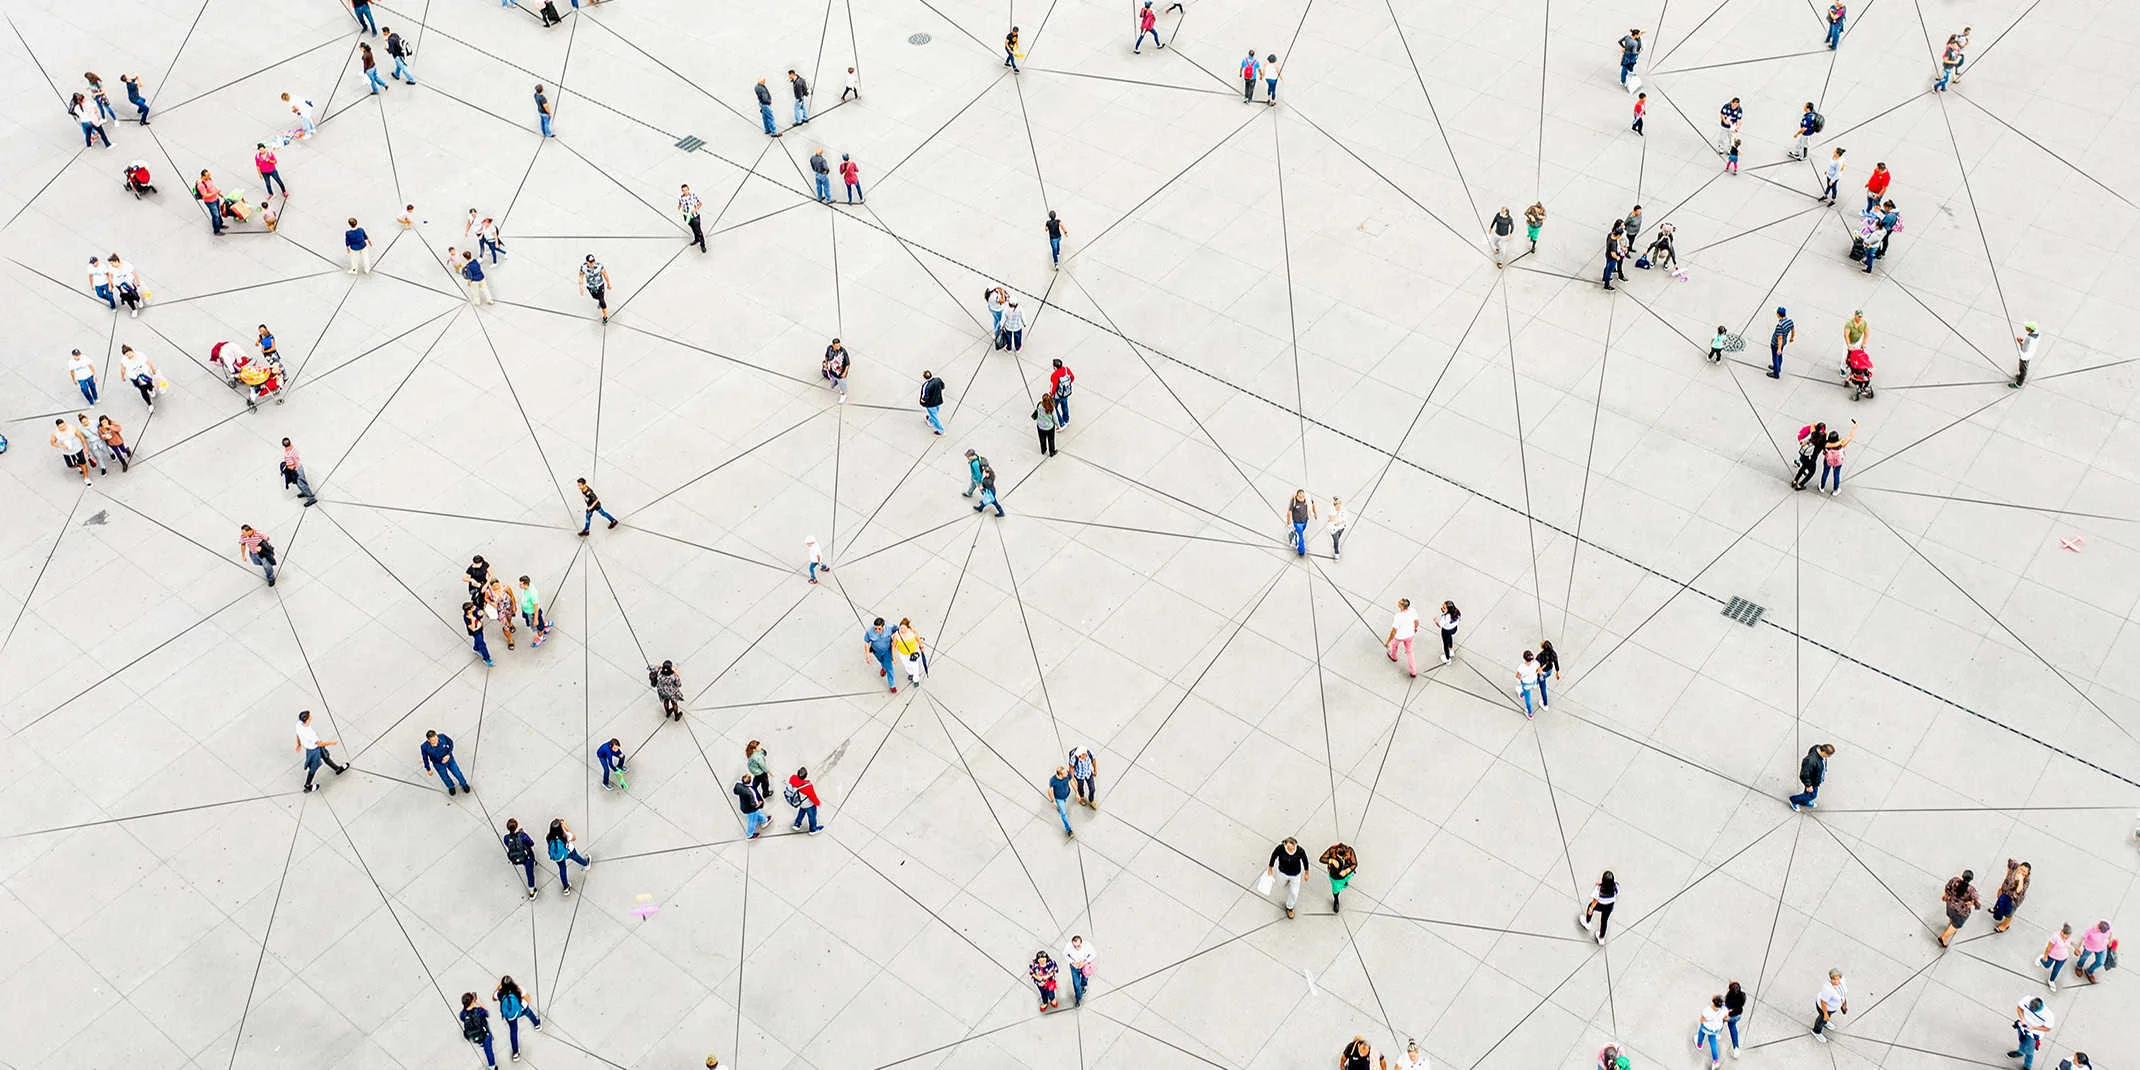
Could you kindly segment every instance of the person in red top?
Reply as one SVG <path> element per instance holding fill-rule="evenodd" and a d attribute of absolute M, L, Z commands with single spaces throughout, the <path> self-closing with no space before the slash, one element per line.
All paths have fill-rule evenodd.
<path fill-rule="evenodd" d="M 842 161 L 838 169 L 844 181 L 847 203 L 853 204 L 862 198 L 859 179 L 859 167 L 851 159 L 851 155 L 842 153 Z"/>
<path fill-rule="evenodd" d="M 277 155 L 262 142 L 256 144 L 255 164 L 266 188 L 266 196 L 273 196 L 277 182 L 281 184 L 283 195 L 288 197 L 287 183 L 279 176 Z"/>
<path fill-rule="evenodd" d="M 796 805 L 797 813 L 791 829 L 801 830 L 805 820 L 809 822 L 808 834 L 815 834 L 823 829 L 816 816 L 821 802 L 813 784 L 809 781 L 806 768 L 799 768 L 788 780 L 787 798 L 791 805 Z"/>
<path fill-rule="evenodd" d="M 1056 404 L 1058 426 L 1066 426 L 1069 421 L 1069 407 L 1068 400 L 1075 377 L 1073 372 L 1065 366 L 1061 359 L 1053 359 L 1050 377 L 1050 390 Z"/>
<path fill-rule="evenodd" d="M 1161 49 L 1165 47 L 1156 31 L 1156 15 L 1153 9 L 1152 0 L 1145 0 L 1139 12 L 1139 25 L 1140 33 L 1133 46 L 1133 54 L 1141 54 L 1141 45 L 1146 35 L 1150 35 L 1156 46 Z"/>
<path fill-rule="evenodd" d="M 1883 162 L 1877 163 L 1866 184 L 1867 198 L 1867 211 L 1873 210 L 1883 198 L 1890 184 L 1892 175 Z"/>

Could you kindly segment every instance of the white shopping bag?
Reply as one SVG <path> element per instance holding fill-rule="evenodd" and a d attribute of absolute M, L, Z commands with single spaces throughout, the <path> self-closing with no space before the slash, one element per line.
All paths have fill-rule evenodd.
<path fill-rule="evenodd" d="M 1640 76 L 1630 74 L 1625 83 L 1626 92 L 1631 96 L 1638 94 L 1641 90 L 1642 82 Z"/>
<path fill-rule="evenodd" d="M 1258 895 L 1268 896 L 1274 885 L 1273 875 L 1268 871 L 1258 877 L 1256 886 Z"/>

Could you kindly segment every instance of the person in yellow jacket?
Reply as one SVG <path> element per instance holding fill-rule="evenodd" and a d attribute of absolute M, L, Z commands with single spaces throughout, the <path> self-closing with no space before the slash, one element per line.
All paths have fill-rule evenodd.
<path fill-rule="evenodd" d="M 904 665 L 910 684 L 918 685 L 926 668 L 923 639 L 913 627 L 909 619 L 902 618 L 893 637 L 893 650 Z"/>

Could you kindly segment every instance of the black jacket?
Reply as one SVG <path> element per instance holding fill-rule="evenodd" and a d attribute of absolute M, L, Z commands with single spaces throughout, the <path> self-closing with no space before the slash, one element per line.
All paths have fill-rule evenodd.
<path fill-rule="evenodd" d="M 1819 753 L 1818 746 L 1810 749 L 1802 760 L 1799 772 L 1801 783 L 1809 788 L 1821 785 L 1825 779 L 1826 758 Z"/>
<path fill-rule="evenodd" d="M 756 99 L 762 105 L 769 106 L 772 102 L 772 96 L 767 86 L 761 83 L 754 86 Z"/>
<path fill-rule="evenodd" d="M 799 75 L 797 75 L 790 80 L 794 98 L 799 101 L 805 99 L 809 91 L 808 83 Z"/>
<path fill-rule="evenodd" d="M 919 402 L 922 407 L 935 407 L 943 405 L 945 385 L 941 377 L 932 377 L 924 382 L 921 389 Z"/>
<path fill-rule="evenodd" d="M 405 57 L 409 54 L 399 33 L 392 33 L 387 36 L 386 50 L 389 55 L 395 57 Z"/>
<path fill-rule="evenodd" d="M 822 175 L 829 175 L 830 171 L 829 163 L 822 154 L 812 154 L 810 165 L 813 172 Z"/>
<path fill-rule="evenodd" d="M 738 799 L 741 811 L 746 814 L 756 812 L 763 807 L 763 797 L 752 784 L 745 782 L 734 785 L 732 790 Z"/>

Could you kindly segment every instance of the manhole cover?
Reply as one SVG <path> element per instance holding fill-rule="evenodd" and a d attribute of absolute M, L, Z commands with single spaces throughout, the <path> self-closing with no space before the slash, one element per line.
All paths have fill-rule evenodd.
<path fill-rule="evenodd" d="M 910 44 L 918 46 L 928 44 L 932 39 L 931 35 L 927 33 L 914 33 L 909 36 L 908 40 Z"/>

